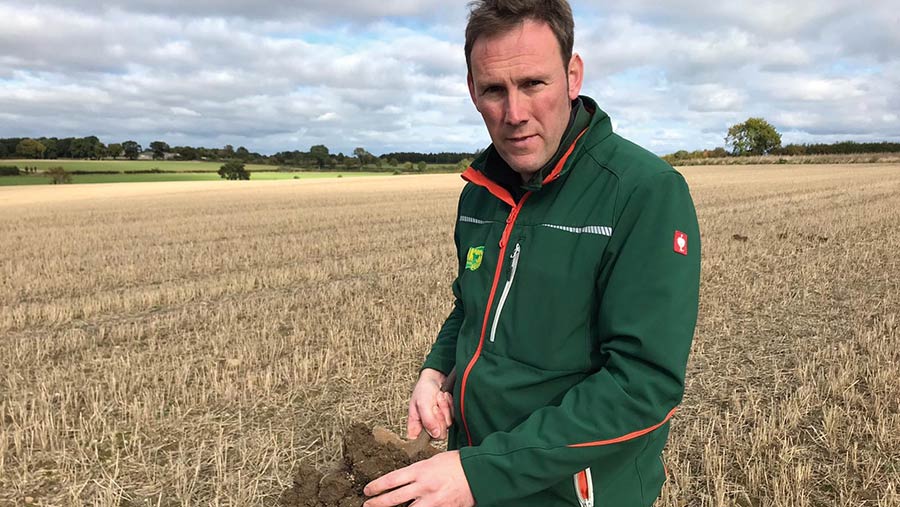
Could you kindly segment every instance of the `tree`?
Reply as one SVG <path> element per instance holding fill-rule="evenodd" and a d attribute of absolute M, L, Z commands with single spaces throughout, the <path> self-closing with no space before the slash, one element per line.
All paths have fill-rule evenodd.
<path fill-rule="evenodd" d="M 46 172 L 46 175 L 51 178 L 51 184 L 64 184 L 71 183 L 71 175 L 64 168 L 60 166 L 48 168 Z"/>
<path fill-rule="evenodd" d="M 358 147 L 354 149 L 353 153 L 359 160 L 361 168 L 367 164 L 370 164 L 374 162 L 375 157 L 362 147 Z"/>
<path fill-rule="evenodd" d="M 197 148 L 186 146 L 181 147 L 176 147 L 171 149 L 177 154 L 178 159 L 183 160 L 195 160 L 199 157 Z"/>
<path fill-rule="evenodd" d="M 52 159 L 59 158 L 58 144 L 58 140 L 55 138 L 42 138 L 38 141 L 45 145 L 46 149 L 43 158 L 48 159 Z"/>
<path fill-rule="evenodd" d="M 45 145 L 33 139 L 23 139 L 16 145 L 16 154 L 23 158 L 32 158 L 34 159 L 43 158 L 46 149 Z"/>
<path fill-rule="evenodd" d="M 738 156 L 747 155 L 764 155 L 781 146 L 781 136 L 774 127 L 762 118 L 750 118 L 746 121 L 734 125 L 729 128 L 725 141 L 733 146 L 733 154 Z"/>
<path fill-rule="evenodd" d="M 225 159 L 230 159 L 234 158 L 235 154 L 233 146 L 227 143 L 220 151 L 219 157 Z"/>
<path fill-rule="evenodd" d="M 797 156 L 806 155 L 807 149 L 808 148 L 804 145 L 790 144 L 783 147 L 779 154 L 791 156 Z"/>
<path fill-rule="evenodd" d="M 418 172 L 423 172 L 425 171 L 427 167 L 427 163 L 423 161 L 419 161 L 417 165 L 417 168 Z"/>
<path fill-rule="evenodd" d="M 165 153 L 169 152 L 170 148 L 168 144 L 164 142 L 160 141 L 154 141 L 150 143 L 150 148 L 153 152 L 153 160 L 160 160 L 165 158 Z"/>
<path fill-rule="evenodd" d="M 346 157 L 343 162 L 344 166 L 347 170 L 358 170 L 360 167 L 360 163 L 359 159 L 351 157 Z"/>
<path fill-rule="evenodd" d="M 70 152 L 69 155 L 71 158 L 90 159 L 97 159 L 101 158 L 106 149 L 102 142 L 95 136 L 89 136 L 84 138 L 77 138 L 72 141 L 69 148 Z"/>
<path fill-rule="evenodd" d="M 55 151 L 55 157 L 60 158 L 72 158 L 71 151 L 71 146 L 75 139 L 70 137 L 68 138 L 63 138 L 58 140 L 56 144 Z"/>
<path fill-rule="evenodd" d="M 89 158 L 92 151 L 92 147 L 89 141 L 87 141 L 83 138 L 73 138 L 69 146 L 68 158 L 84 159 Z"/>
<path fill-rule="evenodd" d="M 126 157 L 131 160 L 137 159 L 140 154 L 142 150 L 142 146 L 133 140 L 129 140 L 122 143 L 123 152 Z"/>
<path fill-rule="evenodd" d="M 249 158 L 250 157 L 250 153 L 245 147 L 241 146 L 235 151 L 235 156 L 239 159 L 246 162 Z"/>
<path fill-rule="evenodd" d="M 309 154 L 310 152 L 311 157 L 315 159 L 319 169 L 323 169 L 326 164 L 330 161 L 330 156 L 329 149 L 324 145 L 315 145 L 310 148 Z"/>
<path fill-rule="evenodd" d="M 221 166 L 218 172 L 221 178 L 232 180 L 250 180 L 250 173 L 245 168 L 243 163 L 235 161 L 230 161 Z"/>
<path fill-rule="evenodd" d="M 123 151 L 123 146 L 119 143 L 112 143 L 107 146 L 107 155 L 114 159 L 122 155 Z"/>

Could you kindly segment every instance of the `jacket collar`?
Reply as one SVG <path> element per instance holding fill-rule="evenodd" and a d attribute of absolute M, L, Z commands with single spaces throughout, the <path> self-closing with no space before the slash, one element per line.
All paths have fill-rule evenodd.
<path fill-rule="evenodd" d="M 515 204 L 526 191 L 538 191 L 545 185 L 554 181 L 568 172 L 578 158 L 585 143 L 595 144 L 612 133 L 611 121 L 608 115 L 599 108 L 594 100 L 586 96 L 580 96 L 575 102 L 570 124 L 555 155 L 536 175 L 529 183 L 522 184 L 519 175 L 509 167 L 492 145 L 476 158 L 471 165 L 463 174 L 464 179 L 486 187 L 499 197 L 499 190 L 503 190 L 503 200 L 511 199 Z M 487 186 L 488 182 L 492 183 L 493 189 Z"/>

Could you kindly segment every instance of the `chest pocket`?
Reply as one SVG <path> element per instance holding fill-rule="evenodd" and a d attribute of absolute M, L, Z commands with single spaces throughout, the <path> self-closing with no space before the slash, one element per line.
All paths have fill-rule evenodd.
<path fill-rule="evenodd" d="M 607 242 L 612 233 L 611 228 L 604 226 L 572 227 L 550 224 L 539 224 L 524 227 L 510 238 L 510 257 L 497 289 L 500 300 L 489 330 L 493 340 L 489 345 L 493 352 L 540 369 L 555 371 L 581 371 L 589 367 L 592 344 L 592 330 L 599 302 L 595 281 Z"/>

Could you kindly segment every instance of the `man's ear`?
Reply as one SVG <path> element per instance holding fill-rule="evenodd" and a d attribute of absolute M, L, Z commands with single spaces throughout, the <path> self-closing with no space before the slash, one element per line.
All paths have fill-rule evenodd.
<path fill-rule="evenodd" d="M 475 86 L 473 78 L 470 71 L 467 75 L 467 83 L 470 95 L 472 101 L 475 106 L 476 110 L 478 110 L 478 103 L 476 99 Z"/>
<path fill-rule="evenodd" d="M 568 95 L 570 100 L 575 100 L 580 94 L 583 82 L 584 74 L 584 66 L 581 57 L 576 52 L 572 57 L 569 63 L 567 76 L 568 78 Z"/>

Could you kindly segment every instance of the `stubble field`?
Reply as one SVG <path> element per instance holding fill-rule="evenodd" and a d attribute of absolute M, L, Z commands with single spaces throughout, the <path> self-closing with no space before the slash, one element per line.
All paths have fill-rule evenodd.
<path fill-rule="evenodd" d="M 461 179 L 454 175 L 270 182 L 155 183 L 0 189 L 0 505 L 130 506 L 273 505 L 301 463 L 322 467 L 339 459 L 341 432 L 352 420 L 403 429 L 407 397 L 419 364 L 450 307 L 454 260 L 452 228 Z M 700 316 L 690 363 L 684 405 L 675 417 L 665 459 L 670 476 L 658 506 L 900 506 L 900 165 L 680 168 L 692 187 L 704 240 Z"/>

